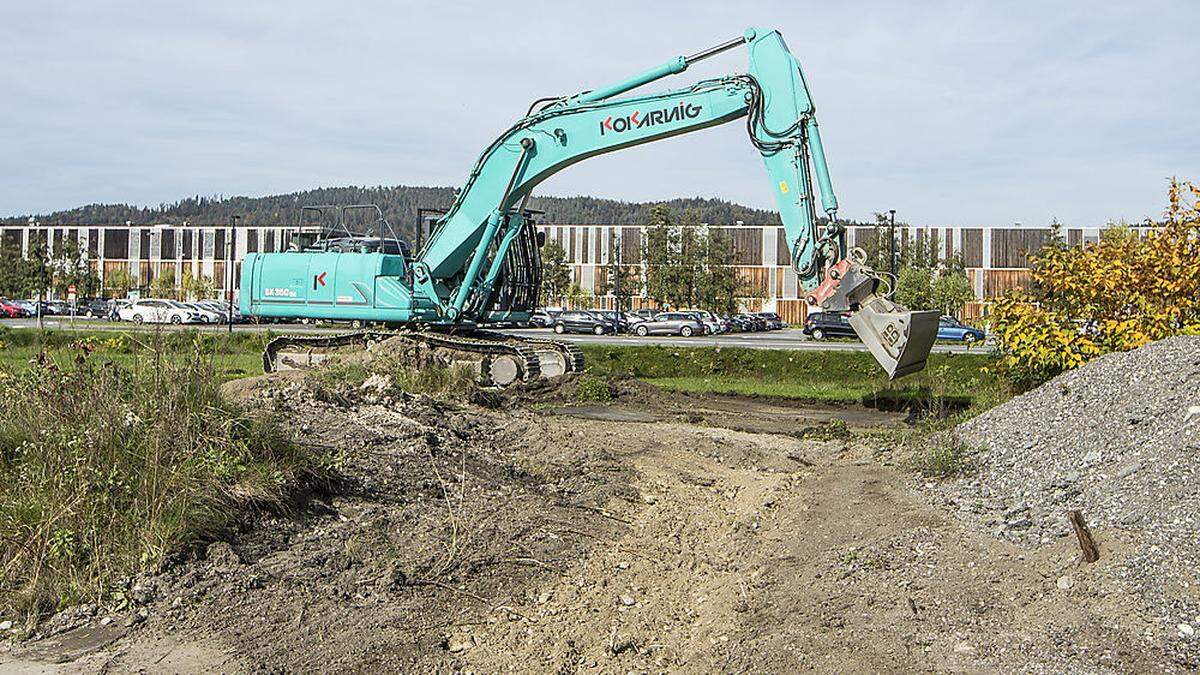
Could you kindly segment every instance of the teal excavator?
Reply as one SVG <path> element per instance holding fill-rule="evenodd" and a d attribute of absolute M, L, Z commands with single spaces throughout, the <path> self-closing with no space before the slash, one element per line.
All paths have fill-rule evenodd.
<path fill-rule="evenodd" d="M 849 250 L 837 210 L 814 108 L 801 66 L 777 31 L 751 28 L 738 38 L 666 63 L 608 86 L 572 95 L 536 100 L 527 113 L 484 150 L 450 208 L 434 224 L 416 252 L 383 237 L 349 237 L 276 253 L 250 254 L 243 263 L 239 304 L 243 314 L 264 317 L 326 319 L 383 325 L 395 330 L 326 336 L 286 336 L 272 341 L 263 357 L 266 371 L 313 364 L 329 350 L 392 336 L 474 361 L 483 381 L 498 385 L 581 370 L 582 354 L 568 343 L 522 338 L 478 328 L 492 323 L 524 321 L 536 305 L 541 277 L 540 241 L 527 203 L 535 187 L 555 173 L 589 157 L 744 119 L 750 141 L 763 158 L 790 248 L 792 265 L 809 304 L 823 311 L 849 312 L 851 325 L 891 378 L 922 370 L 936 334 L 937 312 L 910 312 L 890 301 L 889 280 L 867 266 L 862 252 Z M 686 70 L 691 64 L 743 45 L 749 52 L 749 72 L 700 81 L 680 89 L 644 95 L 621 96 L 641 86 Z M 824 219 L 818 219 L 816 183 Z"/>

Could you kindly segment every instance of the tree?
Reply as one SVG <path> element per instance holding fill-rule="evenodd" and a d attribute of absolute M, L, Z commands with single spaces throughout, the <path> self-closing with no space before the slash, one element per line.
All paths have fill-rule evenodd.
<path fill-rule="evenodd" d="M 47 246 L 43 237 L 36 237 L 30 244 L 25 267 L 25 287 L 36 294 L 39 303 L 45 299 L 46 292 L 51 286 L 53 280 L 52 267 Z M 42 314 L 39 310 L 38 317 L 39 329 L 42 323 Z"/>
<path fill-rule="evenodd" d="M 115 298 L 124 298 L 128 296 L 130 290 L 136 286 L 136 282 L 126 265 L 122 265 L 106 273 L 104 281 L 104 286 L 109 296 Z"/>
<path fill-rule="evenodd" d="M 905 266 L 899 270 L 894 296 L 896 302 L 911 310 L 927 310 L 935 308 L 932 290 L 934 274 L 930 268 L 914 266 Z"/>
<path fill-rule="evenodd" d="M 174 299 L 177 293 L 172 274 L 160 273 L 151 282 L 149 288 L 150 295 L 155 298 Z"/>
<path fill-rule="evenodd" d="M 63 237 L 58 251 L 51 264 L 53 271 L 53 288 L 60 295 L 67 295 L 71 286 L 75 286 L 77 297 L 93 297 L 100 288 L 100 281 L 88 258 L 86 250 L 81 249 L 77 239 L 73 237 Z"/>
<path fill-rule="evenodd" d="M 645 284 L 647 296 L 660 304 L 670 302 L 675 296 L 675 274 L 674 267 L 679 246 L 678 231 L 674 226 L 671 211 L 666 205 L 657 204 L 651 210 L 643 244 L 642 258 L 645 263 Z"/>
<path fill-rule="evenodd" d="M 593 308 L 594 302 L 594 296 L 583 289 L 578 283 L 572 282 L 569 287 L 566 294 L 566 300 L 570 309 L 589 309 Z"/>
<path fill-rule="evenodd" d="M 208 299 L 215 297 L 217 293 L 217 286 L 214 280 L 211 276 L 203 275 L 194 278 L 188 288 L 189 297 L 199 300 Z"/>
<path fill-rule="evenodd" d="M 965 305 L 975 299 L 975 294 L 968 277 L 963 270 L 946 269 L 941 272 L 933 282 L 931 292 L 931 300 L 932 308 L 937 309 L 944 314 L 957 316 Z"/>
<path fill-rule="evenodd" d="M 616 308 L 627 310 L 630 306 L 630 299 L 636 295 L 640 295 L 642 286 L 640 259 L 627 260 L 622 256 L 623 241 L 614 236 L 610 240 L 609 251 L 609 261 L 606 267 L 603 282 L 597 286 L 597 294 L 612 295 L 615 301 Z"/>
<path fill-rule="evenodd" d="M 549 239 L 542 249 L 542 256 L 543 272 L 540 296 L 539 300 L 542 306 L 550 306 L 560 304 L 568 289 L 571 279 L 571 272 L 566 260 L 566 253 L 562 246 L 555 241 Z"/>
<path fill-rule="evenodd" d="M 27 296 L 32 290 L 29 285 L 30 275 L 28 268 L 28 262 L 22 255 L 19 246 L 12 244 L 7 244 L 0 248 L 0 295 L 11 297 L 18 297 Z"/>
<path fill-rule="evenodd" d="M 705 235 L 705 242 L 702 271 L 697 284 L 698 307 L 719 314 L 731 314 L 737 312 L 738 298 L 750 294 L 736 268 L 737 252 L 730 237 L 721 235 L 708 231 Z"/>

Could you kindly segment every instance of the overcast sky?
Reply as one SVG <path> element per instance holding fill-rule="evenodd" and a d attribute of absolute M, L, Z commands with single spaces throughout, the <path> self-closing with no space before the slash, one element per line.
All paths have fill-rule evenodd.
<path fill-rule="evenodd" d="M 460 185 L 481 150 L 537 98 L 590 89 L 738 35 L 749 25 L 778 28 L 804 66 L 816 103 L 842 216 L 861 219 L 893 207 L 901 220 L 939 225 L 1044 224 L 1054 216 L 1069 226 L 1160 215 L 1169 176 L 1200 179 L 1200 89 L 1194 72 L 1200 60 L 1196 2 L 814 2 L 650 1 L 527 2 L 194 2 L 11 2 L 0 4 L 0 215 L 45 212 L 93 202 L 156 204 L 195 194 L 260 195 L 336 185 Z M 538 193 L 650 200 L 699 194 L 771 209 L 770 184 L 740 122 L 585 161 L 545 182 Z M 675 87 L 697 78 L 746 70 L 745 52 L 734 50 L 651 87 Z"/>

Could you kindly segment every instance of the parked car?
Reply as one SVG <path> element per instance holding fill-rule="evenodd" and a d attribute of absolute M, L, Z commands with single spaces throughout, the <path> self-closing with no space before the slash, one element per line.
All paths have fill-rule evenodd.
<path fill-rule="evenodd" d="M 695 314 L 700 321 L 705 324 L 706 332 L 713 335 L 725 333 L 729 331 L 731 327 L 728 321 L 711 312 L 703 310 L 695 310 L 690 313 Z"/>
<path fill-rule="evenodd" d="M 952 340 L 970 343 L 984 340 L 985 336 L 983 331 L 973 327 L 965 325 L 957 319 L 951 316 L 943 315 L 939 320 L 939 324 L 937 336 L 937 340 Z"/>
<path fill-rule="evenodd" d="M 777 313 L 771 312 L 759 312 L 755 315 L 763 319 L 766 325 L 766 330 L 781 330 L 787 327 L 787 325 Z"/>
<path fill-rule="evenodd" d="M 13 300 L 12 302 L 22 308 L 22 309 L 27 317 L 36 317 L 38 313 L 38 303 L 34 301 L 24 300 Z"/>
<path fill-rule="evenodd" d="M 559 334 L 566 333 L 592 333 L 598 335 L 609 333 L 615 333 L 617 328 L 614 323 L 591 311 L 574 310 L 562 312 L 555 320 L 553 327 L 554 331 Z"/>
<path fill-rule="evenodd" d="M 23 318 L 26 314 L 25 310 L 20 306 L 13 302 L 4 299 L 0 299 L 0 318 Z"/>
<path fill-rule="evenodd" d="M 529 323 L 531 327 L 547 328 L 552 327 L 556 319 L 562 313 L 557 310 L 538 309 L 530 314 Z"/>
<path fill-rule="evenodd" d="M 201 316 L 196 312 L 179 303 L 173 301 L 157 299 L 140 299 L 118 310 L 118 314 L 121 320 L 132 322 L 136 324 L 147 323 L 170 323 L 174 324 L 197 323 L 202 322 Z"/>
<path fill-rule="evenodd" d="M 229 304 L 216 300 L 204 300 L 194 303 L 214 312 L 219 315 L 219 323 L 224 323 L 230 320 L 230 315 L 232 315 L 232 323 L 243 323 L 245 319 L 236 305 L 231 308 Z"/>
<path fill-rule="evenodd" d="M 656 314 L 658 314 L 660 310 L 649 308 L 640 308 L 632 313 L 644 320 L 649 320 L 654 318 Z"/>
<path fill-rule="evenodd" d="M 69 304 L 63 301 L 58 300 L 46 301 L 46 314 L 55 315 L 71 315 L 71 308 Z"/>
<path fill-rule="evenodd" d="M 115 299 L 110 302 L 109 312 L 106 318 L 110 321 L 121 321 L 120 311 L 125 308 L 129 307 L 132 303 L 132 301 L 125 299 Z"/>
<path fill-rule="evenodd" d="M 640 317 L 635 321 L 631 321 L 628 314 L 612 310 L 598 310 L 595 313 L 614 324 L 617 333 L 630 333 L 633 324 L 641 322 Z"/>
<path fill-rule="evenodd" d="M 761 317 L 754 314 L 744 313 L 739 313 L 731 317 L 744 331 L 755 332 L 766 330 L 766 321 Z"/>
<path fill-rule="evenodd" d="M 78 312 L 83 315 L 92 318 L 100 318 L 109 316 L 111 304 L 109 300 L 101 299 L 96 298 L 88 301 L 79 305 Z"/>
<path fill-rule="evenodd" d="M 223 323 L 226 319 L 226 314 L 219 310 L 198 302 L 174 302 L 172 304 L 190 309 L 197 313 L 200 317 L 203 323 L 212 324 L 218 324 Z"/>
<path fill-rule="evenodd" d="M 838 312 L 819 312 L 808 315 L 802 332 L 816 340 L 822 340 L 829 337 L 848 337 L 857 338 L 857 334 L 849 323 L 848 315 Z"/>
<path fill-rule="evenodd" d="M 641 336 L 666 334 L 671 335 L 680 335 L 686 337 L 704 334 L 704 326 L 692 313 L 680 312 L 661 312 L 655 315 L 653 319 L 639 323 L 634 326 L 635 335 Z"/>

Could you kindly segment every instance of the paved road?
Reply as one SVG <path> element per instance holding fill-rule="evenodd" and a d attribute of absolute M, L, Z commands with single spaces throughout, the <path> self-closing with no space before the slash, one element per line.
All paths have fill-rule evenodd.
<path fill-rule="evenodd" d="M 711 346 L 793 350 L 830 350 L 863 351 L 867 348 L 858 341 L 814 341 L 807 338 L 799 329 L 789 329 L 782 331 L 751 333 L 735 333 L 709 337 L 693 337 L 689 338 L 660 336 L 639 337 L 630 335 L 561 335 L 555 337 L 583 344 L 691 346 Z M 352 329 L 344 325 L 322 326 L 299 324 L 241 324 L 233 326 L 236 332 L 258 332 L 270 329 L 277 333 L 328 333 L 345 332 Z M 127 323 L 116 323 L 93 319 L 77 318 L 73 325 L 75 329 L 106 330 L 177 330 L 181 327 L 166 325 L 144 325 L 139 328 Z M 939 353 L 978 353 L 990 351 L 990 347 L 982 346 L 967 347 L 959 344 L 937 344 L 932 351 Z M 555 335 L 547 329 L 510 329 L 505 331 L 514 335 L 547 337 Z M 46 328 L 71 329 L 71 319 L 47 316 L 44 320 Z M 16 328 L 36 328 L 36 319 L 5 319 L 0 324 Z M 181 328 L 212 332 L 227 331 L 226 326 L 200 326 L 192 325 Z"/>
<path fill-rule="evenodd" d="M 787 329 L 782 331 L 751 333 L 732 333 L 724 335 L 686 338 L 680 337 L 656 336 L 640 337 L 629 335 L 615 336 L 611 335 L 599 336 L 588 334 L 557 335 L 553 337 L 583 344 L 639 345 L 652 344 L 670 346 L 711 346 L 765 349 L 828 351 L 830 350 L 866 351 L 865 345 L 857 341 L 815 341 L 808 338 L 798 329 Z M 978 353 L 990 351 L 991 347 L 977 346 L 969 348 L 959 344 L 936 344 L 932 351 L 940 353 Z M 554 335 L 550 331 L 537 329 L 516 329 L 505 331 L 516 335 L 541 336 Z"/>

